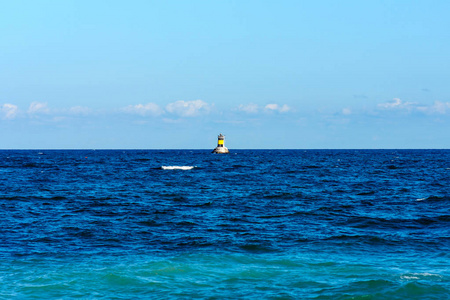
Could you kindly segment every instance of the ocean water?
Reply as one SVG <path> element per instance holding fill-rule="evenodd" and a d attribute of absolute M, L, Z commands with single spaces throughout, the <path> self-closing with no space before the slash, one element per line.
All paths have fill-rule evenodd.
<path fill-rule="evenodd" d="M 210 150 L 129 150 L 125 151 L 65 150 L 22 151 L 2 150 L 0 158 L 0 299 L 313 299 L 450 299 L 450 150 L 237 150 L 228 155 L 213 155 Z"/>

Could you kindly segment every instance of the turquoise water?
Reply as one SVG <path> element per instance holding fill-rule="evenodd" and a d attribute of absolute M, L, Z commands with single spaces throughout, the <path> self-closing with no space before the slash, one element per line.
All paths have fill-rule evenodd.
<path fill-rule="evenodd" d="M 0 151 L 0 207 L 2 211 L 0 257 L 0 299 L 130 299 L 135 298 L 216 299 L 450 299 L 450 216 L 449 212 L 450 150 L 382 150 L 262 151 L 240 150 L 228 155 L 213 155 L 208 151 L 78 151 Z M 162 168 L 162 166 L 190 166 L 194 168 Z"/>
<path fill-rule="evenodd" d="M 306 298 L 329 299 L 399 299 L 403 298 L 432 299 L 447 299 L 449 294 L 448 257 L 421 260 L 420 264 L 416 259 L 398 259 L 378 257 L 362 261 L 358 259 L 349 260 L 348 255 L 332 256 L 325 253 L 321 255 L 301 254 L 246 254 L 183 254 L 167 257 L 156 257 L 151 255 L 108 257 L 86 257 L 16 260 L 8 262 L 9 266 L 2 262 L 2 298 L 102 298 L 123 299 L 140 297 L 187 298 L 245 298 L 249 299 L 264 298 L 281 299 Z"/>

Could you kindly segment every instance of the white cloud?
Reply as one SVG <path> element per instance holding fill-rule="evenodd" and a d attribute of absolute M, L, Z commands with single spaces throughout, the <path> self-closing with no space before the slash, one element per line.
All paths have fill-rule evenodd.
<path fill-rule="evenodd" d="M 180 100 L 173 103 L 171 103 L 166 106 L 166 110 L 171 113 L 184 117 L 192 117 L 197 116 L 201 114 L 206 114 L 210 112 L 213 106 L 201 100 L 185 101 Z"/>
<path fill-rule="evenodd" d="M 0 106 L 0 111 L 2 114 L 4 119 L 14 119 L 17 115 L 18 111 L 18 107 L 15 105 L 7 103 L 4 104 Z"/>
<path fill-rule="evenodd" d="M 278 104 L 267 104 L 265 107 L 266 110 L 278 110 Z"/>
<path fill-rule="evenodd" d="M 50 111 L 48 107 L 47 108 L 47 103 L 36 102 L 32 102 L 29 107 L 28 112 L 30 114 L 48 114 Z"/>
<path fill-rule="evenodd" d="M 93 111 L 90 108 L 86 107 L 78 106 L 74 106 L 69 109 L 69 113 L 73 115 L 87 115 L 91 113 Z"/>
<path fill-rule="evenodd" d="M 157 104 L 153 103 L 148 103 L 144 105 L 143 104 L 131 105 L 130 105 L 121 109 L 123 111 L 127 113 L 136 114 L 143 116 L 158 116 L 164 113 L 164 112 Z"/>
<path fill-rule="evenodd" d="M 247 105 L 239 105 L 238 110 L 241 111 L 248 113 L 254 114 L 259 112 L 259 106 L 257 104 L 251 103 Z"/>
<path fill-rule="evenodd" d="M 250 104 L 242 104 L 238 106 L 237 110 L 240 111 L 250 114 L 256 114 L 262 112 L 272 112 L 285 113 L 291 111 L 291 109 L 287 104 L 281 105 L 273 103 L 265 105 L 264 107 L 260 107 L 259 105 L 252 103 L 248 103 Z"/>
<path fill-rule="evenodd" d="M 450 112 L 450 102 L 443 102 L 437 101 L 431 106 L 421 106 L 417 107 L 417 110 L 425 113 L 432 114 L 446 114 L 449 110 Z"/>
<path fill-rule="evenodd" d="M 264 111 L 276 111 L 282 113 L 284 113 L 289 111 L 292 109 L 287 105 L 285 104 L 281 106 L 277 104 L 267 104 L 264 109 L 266 110 Z"/>
<path fill-rule="evenodd" d="M 378 104 L 378 107 L 389 110 L 396 110 L 400 109 L 402 110 L 406 110 L 410 111 L 410 110 L 414 109 L 415 103 L 409 102 L 404 102 L 400 99 L 398 98 L 394 98 L 393 101 L 385 103 Z"/>
<path fill-rule="evenodd" d="M 393 110 L 411 112 L 419 112 L 427 114 L 447 114 L 450 110 L 450 102 L 443 102 L 437 101 L 432 105 L 422 105 L 412 102 L 404 102 L 398 98 L 394 98 L 392 102 L 378 104 L 378 107 L 384 110 Z"/>
<path fill-rule="evenodd" d="M 342 114 L 347 115 L 353 114 L 352 113 L 351 109 L 347 108 L 343 108 L 345 109 L 342 109 Z"/>
<path fill-rule="evenodd" d="M 392 102 L 386 103 L 384 103 L 378 104 L 378 107 L 385 108 L 394 108 L 400 106 L 402 102 L 399 98 L 394 98 Z"/>
<path fill-rule="evenodd" d="M 48 119 L 52 122 L 62 122 L 68 119 L 66 118 L 68 117 L 60 116 L 56 116 L 54 117 L 50 119 Z"/>
<path fill-rule="evenodd" d="M 59 122 L 63 121 L 67 119 L 67 118 L 63 116 L 75 116 L 88 115 L 92 113 L 92 109 L 87 107 L 79 106 L 75 106 L 68 108 L 54 109 L 50 109 L 46 103 L 38 102 L 32 102 L 29 107 L 27 112 L 30 117 L 38 116 L 48 121 L 52 121 Z"/>
<path fill-rule="evenodd" d="M 280 108 L 279 112 L 280 111 L 282 113 L 287 112 L 291 110 L 291 108 L 285 104 Z"/>

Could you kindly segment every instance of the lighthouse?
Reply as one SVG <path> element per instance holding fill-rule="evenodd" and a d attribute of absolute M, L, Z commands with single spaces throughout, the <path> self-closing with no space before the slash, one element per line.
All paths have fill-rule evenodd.
<path fill-rule="evenodd" d="M 228 154 L 229 152 L 228 148 L 226 146 L 225 148 L 224 142 L 225 136 L 221 134 L 219 134 L 218 138 L 218 142 L 217 146 L 213 151 L 212 153 L 223 154 Z"/>

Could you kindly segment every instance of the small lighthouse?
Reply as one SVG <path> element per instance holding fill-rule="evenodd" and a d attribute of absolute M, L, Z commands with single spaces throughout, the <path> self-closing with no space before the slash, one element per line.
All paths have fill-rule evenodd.
<path fill-rule="evenodd" d="M 218 137 L 218 142 L 217 146 L 213 151 L 213 153 L 222 154 L 228 154 L 229 152 L 228 148 L 226 146 L 225 148 L 224 142 L 225 136 L 221 134 Z"/>

